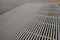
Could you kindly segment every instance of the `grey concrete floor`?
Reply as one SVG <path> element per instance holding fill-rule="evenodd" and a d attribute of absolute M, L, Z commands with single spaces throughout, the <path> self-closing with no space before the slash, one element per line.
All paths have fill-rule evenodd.
<path fill-rule="evenodd" d="M 46 3 L 48 1 L 54 1 L 52 0 L 0 0 L 0 15 L 7 11 L 11 10 L 12 9 L 25 3 Z"/>
<path fill-rule="evenodd" d="M 35 3 L 39 0 L 0 0 L 0 14 L 2 14 L 7 11 L 16 7 L 21 5 L 25 3 L 34 3 L 35 1 Z M 39 2 L 38 1 L 38 3 L 39 3 Z"/>
<path fill-rule="evenodd" d="M 8 12 L 4 13 L 3 15 L 0 16 L 0 38 L 1 40 L 7 40 L 8 38 L 13 38 L 13 36 L 15 34 L 15 32 L 17 32 L 17 31 L 21 31 L 21 30 L 24 31 L 24 29 L 23 29 L 26 23 L 27 23 L 28 21 L 31 20 L 31 18 L 36 15 L 45 15 L 45 16 L 49 16 L 50 15 L 50 16 L 54 16 L 57 17 L 58 14 L 56 14 L 56 15 L 54 14 L 55 12 L 50 12 L 53 13 L 53 14 L 49 14 L 49 11 L 52 11 L 50 10 L 51 9 L 51 6 L 53 8 L 54 7 L 56 8 L 56 11 L 59 10 L 58 6 L 56 4 L 53 5 L 53 4 L 52 5 L 51 4 L 41 4 L 41 3 L 27 3 L 20 6 Z M 49 8 L 50 8 L 50 9 Z M 53 9 L 52 10 L 53 10 Z M 58 12 L 59 12 L 59 11 Z"/>

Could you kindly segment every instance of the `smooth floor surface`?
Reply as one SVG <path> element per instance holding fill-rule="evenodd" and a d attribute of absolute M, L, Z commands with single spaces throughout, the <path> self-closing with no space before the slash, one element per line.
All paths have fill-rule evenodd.
<path fill-rule="evenodd" d="M 12 9 L 21 5 L 25 3 L 45 3 L 49 2 L 47 3 L 51 2 L 55 2 L 59 3 L 60 0 L 0 0 L 0 15 L 3 14 L 3 13 L 8 11 Z"/>

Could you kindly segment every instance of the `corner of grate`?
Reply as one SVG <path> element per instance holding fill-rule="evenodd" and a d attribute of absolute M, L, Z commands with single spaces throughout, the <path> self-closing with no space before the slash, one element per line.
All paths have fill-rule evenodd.
<path fill-rule="evenodd" d="M 54 17 L 50 17 L 46 16 L 48 17 L 44 16 L 37 16 L 35 17 L 34 17 L 32 21 L 25 26 L 27 26 L 26 30 L 28 31 L 26 32 L 31 32 L 31 33 L 39 35 L 43 37 L 49 38 L 49 40 L 57 40 L 58 38 L 58 28 L 59 22 L 58 24 L 58 19 Z"/>

